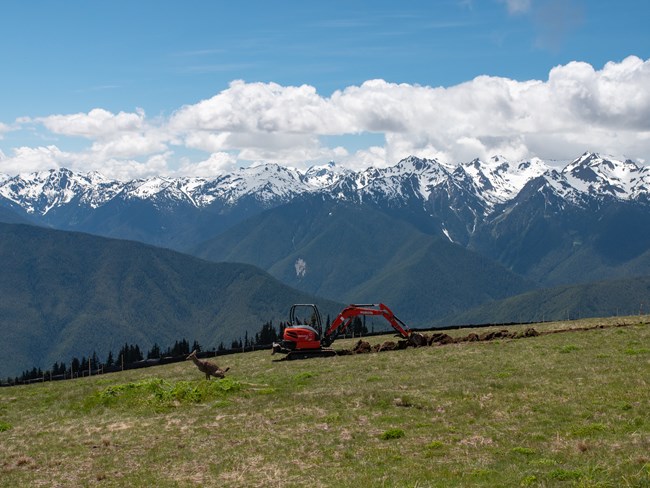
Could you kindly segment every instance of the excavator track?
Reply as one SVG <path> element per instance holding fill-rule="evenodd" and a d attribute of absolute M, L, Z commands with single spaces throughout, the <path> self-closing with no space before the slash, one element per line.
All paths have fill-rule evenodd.
<path fill-rule="evenodd" d="M 335 350 L 327 348 L 321 348 L 323 349 L 303 350 L 295 350 L 288 353 L 286 355 L 282 360 L 292 360 L 313 358 L 322 357 L 330 357 L 338 355 Z"/>

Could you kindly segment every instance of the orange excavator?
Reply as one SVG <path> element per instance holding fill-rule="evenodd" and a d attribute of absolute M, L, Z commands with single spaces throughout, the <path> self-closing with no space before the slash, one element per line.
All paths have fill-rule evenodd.
<path fill-rule="evenodd" d="M 282 342 L 272 344 L 272 354 L 279 353 L 286 354 L 285 360 L 335 356 L 337 352 L 329 347 L 340 334 L 344 333 L 354 318 L 358 316 L 383 316 L 398 333 L 403 338 L 409 340 L 412 333 L 407 325 L 395 316 L 393 312 L 383 303 L 377 304 L 351 304 L 344 308 L 332 322 L 330 326 L 323 332 L 321 317 L 316 304 L 295 304 L 291 307 L 289 317 L 289 325 L 284 329 Z M 304 314 L 306 310 L 310 320 L 301 321 L 298 317 L 299 312 Z"/>

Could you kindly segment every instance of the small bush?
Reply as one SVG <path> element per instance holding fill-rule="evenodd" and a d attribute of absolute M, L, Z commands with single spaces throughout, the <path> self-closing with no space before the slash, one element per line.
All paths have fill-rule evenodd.
<path fill-rule="evenodd" d="M 315 376 L 315 374 L 311 372 L 305 371 L 307 372 L 302 372 L 295 375 L 293 377 L 294 382 L 300 385 L 304 385 L 307 381 Z"/>
<path fill-rule="evenodd" d="M 443 448 L 444 447 L 444 443 L 440 441 L 433 441 L 426 445 L 426 447 L 429 449 L 434 450 L 439 450 Z"/>
<path fill-rule="evenodd" d="M 626 348 L 625 353 L 627 355 L 641 355 L 650 353 L 650 348 L 633 348 L 631 347 L 627 349 Z"/>
<path fill-rule="evenodd" d="M 577 346 L 570 344 L 566 344 L 568 345 L 565 345 L 560 349 L 560 353 L 569 353 L 575 351 L 579 349 Z"/>
<path fill-rule="evenodd" d="M 537 477 L 534 475 L 529 475 L 522 479 L 520 486 L 525 487 L 531 486 L 537 482 Z"/>
<path fill-rule="evenodd" d="M 0 432 L 2 432 L 10 430 L 12 427 L 12 425 L 8 423 L 1 421 L 0 422 Z"/>
<path fill-rule="evenodd" d="M 559 469 L 555 469 L 548 474 L 553 479 L 560 481 L 567 481 L 580 479 L 582 477 L 582 473 L 579 471 L 573 470 Z"/>
<path fill-rule="evenodd" d="M 391 428 L 393 429 L 389 429 L 383 433 L 380 436 L 382 440 L 388 440 L 401 438 L 405 436 L 405 434 L 404 430 L 397 428 Z"/>
<path fill-rule="evenodd" d="M 606 432 L 607 428 L 604 424 L 600 423 L 592 423 L 590 424 L 584 425 L 572 430 L 572 434 L 577 437 L 589 437 L 601 432 Z"/>

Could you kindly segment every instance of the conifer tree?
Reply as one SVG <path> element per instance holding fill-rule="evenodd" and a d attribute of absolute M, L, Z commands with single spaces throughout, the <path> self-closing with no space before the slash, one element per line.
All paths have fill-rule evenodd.
<path fill-rule="evenodd" d="M 160 348 L 157 343 L 154 343 L 154 344 L 147 354 L 147 359 L 159 359 L 161 356 L 161 352 Z"/>
<path fill-rule="evenodd" d="M 80 367 L 80 362 L 78 358 L 76 357 L 74 357 L 71 362 L 71 368 L 70 370 L 72 374 L 79 373 Z"/>

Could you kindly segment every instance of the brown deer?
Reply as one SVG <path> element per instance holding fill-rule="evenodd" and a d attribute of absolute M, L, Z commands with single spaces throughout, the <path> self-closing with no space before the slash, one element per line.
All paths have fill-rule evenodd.
<path fill-rule="evenodd" d="M 196 355 L 197 351 L 195 350 L 187 357 L 188 361 L 190 358 L 201 372 L 205 373 L 207 381 L 212 376 L 219 378 L 224 378 L 226 372 L 230 369 L 228 366 L 225 370 L 220 369 L 217 365 L 208 361 L 203 360 L 199 360 Z"/>

